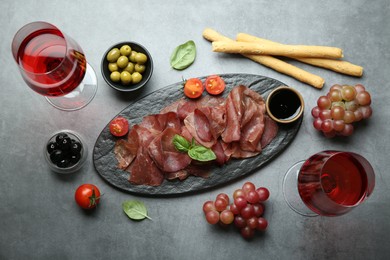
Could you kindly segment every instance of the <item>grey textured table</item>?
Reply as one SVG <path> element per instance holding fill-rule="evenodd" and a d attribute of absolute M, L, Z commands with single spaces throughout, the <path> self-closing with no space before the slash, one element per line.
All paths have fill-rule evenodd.
<path fill-rule="evenodd" d="M 388 123 L 390 119 L 389 93 L 390 71 L 389 41 L 390 37 L 390 5 L 387 0 L 371 1 L 280 1 L 130 1 L 5 1 L 0 2 L 2 13 L 0 17 L 0 88 L 0 259 L 264 259 L 383 259 L 390 254 L 390 192 Z M 106 86 L 100 73 L 101 56 L 108 46 L 123 40 L 133 40 L 144 44 L 152 53 L 155 64 L 155 72 L 146 89 L 138 95 L 142 96 L 184 78 L 201 76 L 216 73 L 251 73 L 272 77 L 298 89 L 303 95 L 307 104 L 301 129 L 292 144 L 277 158 L 247 177 L 217 188 L 197 194 L 167 198 L 140 197 L 122 192 L 109 185 L 96 172 L 90 155 L 85 167 L 79 172 L 70 176 L 62 177 L 50 171 L 42 155 L 43 144 L 50 134 L 61 129 L 70 129 L 83 134 L 91 151 L 100 132 L 110 119 L 135 100 L 130 96 L 121 94 Z M 51 22 L 73 37 L 83 48 L 89 62 L 97 72 L 99 87 L 96 97 L 86 108 L 75 112 L 62 112 L 50 106 L 43 97 L 30 90 L 22 79 L 12 58 L 10 47 L 13 35 L 24 24 L 38 20 Z M 336 149 L 354 151 L 363 155 L 373 164 L 378 180 L 374 193 L 363 205 L 346 215 L 335 218 L 318 217 L 306 218 L 294 213 L 283 200 L 282 179 L 290 165 L 324 149 Z M 202 30 L 209 26 L 231 38 L 241 31 L 284 43 L 338 46 L 345 50 L 345 59 L 365 67 L 363 78 L 354 78 L 296 62 L 291 62 L 326 79 L 324 90 L 318 90 L 239 56 L 213 53 L 209 42 L 202 38 Z M 201 208 L 204 201 L 212 199 L 221 191 L 230 194 L 246 180 L 268 187 L 272 193 L 265 212 L 270 224 L 266 233 L 249 242 L 242 239 L 236 230 L 225 230 L 209 225 L 205 222 Z M 333 83 L 350 84 L 363 83 L 372 93 L 374 114 L 371 119 L 358 127 L 351 138 L 328 140 L 313 129 L 310 110 L 318 96 L 324 94 Z M 88 215 L 74 203 L 74 191 L 81 183 L 95 183 L 105 195 L 98 209 Z M 183 72 L 170 69 L 169 58 L 174 47 L 191 39 L 195 41 L 198 53 L 195 63 Z M 147 205 L 152 221 L 133 222 L 122 213 L 121 204 L 126 199 L 140 199 Z"/>

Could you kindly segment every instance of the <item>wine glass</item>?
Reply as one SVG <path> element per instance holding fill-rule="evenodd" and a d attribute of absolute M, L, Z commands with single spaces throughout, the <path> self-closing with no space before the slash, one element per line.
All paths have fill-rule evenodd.
<path fill-rule="evenodd" d="M 87 62 L 82 49 L 74 40 L 62 32 L 55 26 L 46 22 L 39 21 L 30 23 L 24 26 L 16 33 L 12 42 L 12 53 L 21 73 L 22 77 L 29 87 L 38 93 L 45 96 L 48 102 L 56 108 L 67 111 L 71 111 L 81 109 L 91 102 L 95 95 L 97 90 L 97 78 L 93 69 Z"/>
<path fill-rule="evenodd" d="M 372 193 L 375 185 L 375 176 L 373 168 L 367 160 L 362 156 L 353 152 L 333 151 L 321 151 L 313 155 L 305 161 L 298 162 L 289 169 L 284 178 L 283 183 L 283 191 L 284 197 L 287 203 L 293 210 L 302 215 L 307 216 L 338 216 L 346 213 L 358 206 Z"/>

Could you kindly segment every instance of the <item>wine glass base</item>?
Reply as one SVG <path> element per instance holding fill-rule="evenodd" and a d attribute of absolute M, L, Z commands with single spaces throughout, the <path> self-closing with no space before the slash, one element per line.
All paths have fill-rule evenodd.
<path fill-rule="evenodd" d="M 305 161 L 300 161 L 293 165 L 287 172 L 284 177 L 283 182 L 283 192 L 284 198 L 289 207 L 297 213 L 304 216 L 314 217 L 319 215 L 310 210 L 305 204 L 302 200 L 299 194 L 298 187 L 297 182 L 298 184 L 298 175 L 301 167 Z"/>
<path fill-rule="evenodd" d="M 66 111 L 73 111 L 78 110 L 84 107 L 90 103 L 94 97 L 97 91 L 98 86 L 97 81 L 97 77 L 95 72 L 93 68 L 87 63 L 86 73 L 83 80 L 78 87 L 71 92 L 63 96 L 55 97 L 45 97 L 48 102 L 53 106 L 58 109 Z"/>

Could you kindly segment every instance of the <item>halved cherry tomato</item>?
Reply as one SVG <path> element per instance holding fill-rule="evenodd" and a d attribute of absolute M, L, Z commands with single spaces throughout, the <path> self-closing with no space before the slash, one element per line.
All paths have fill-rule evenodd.
<path fill-rule="evenodd" d="M 75 200 L 76 202 L 81 208 L 86 209 L 92 209 L 96 207 L 100 200 L 100 192 L 97 186 L 96 186 L 92 184 L 84 184 L 80 186 L 76 189 L 75 196 Z"/>
<path fill-rule="evenodd" d="M 205 83 L 205 87 L 207 92 L 212 95 L 217 95 L 222 93 L 225 89 L 225 83 L 223 79 L 219 76 L 217 75 L 213 75 L 208 77 L 207 76 Z"/>
<path fill-rule="evenodd" d="M 119 137 L 123 136 L 127 134 L 129 130 L 129 124 L 127 120 L 123 117 L 118 116 L 117 118 L 113 119 L 110 123 L 109 128 L 112 135 Z"/>
<path fill-rule="evenodd" d="M 204 90 L 203 84 L 201 80 L 197 78 L 191 78 L 187 80 L 186 81 L 184 85 L 184 93 L 187 97 L 192 98 L 197 98 L 201 96 Z"/>

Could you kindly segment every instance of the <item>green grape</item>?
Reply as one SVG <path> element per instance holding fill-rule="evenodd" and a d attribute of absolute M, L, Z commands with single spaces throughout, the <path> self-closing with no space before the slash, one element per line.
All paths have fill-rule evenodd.
<path fill-rule="evenodd" d="M 341 94 L 342 98 L 346 101 L 350 101 L 354 100 L 356 95 L 356 91 L 354 87 L 353 86 L 345 85 L 343 86 L 342 87 Z"/>
<path fill-rule="evenodd" d="M 333 102 L 337 102 L 342 101 L 341 91 L 337 89 L 334 89 L 330 91 L 327 96 L 328 96 L 331 101 Z"/>
<path fill-rule="evenodd" d="M 344 108 L 343 108 L 339 106 L 336 106 L 332 107 L 331 111 L 331 115 L 332 119 L 336 120 L 340 120 L 344 118 L 345 111 Z"/>

